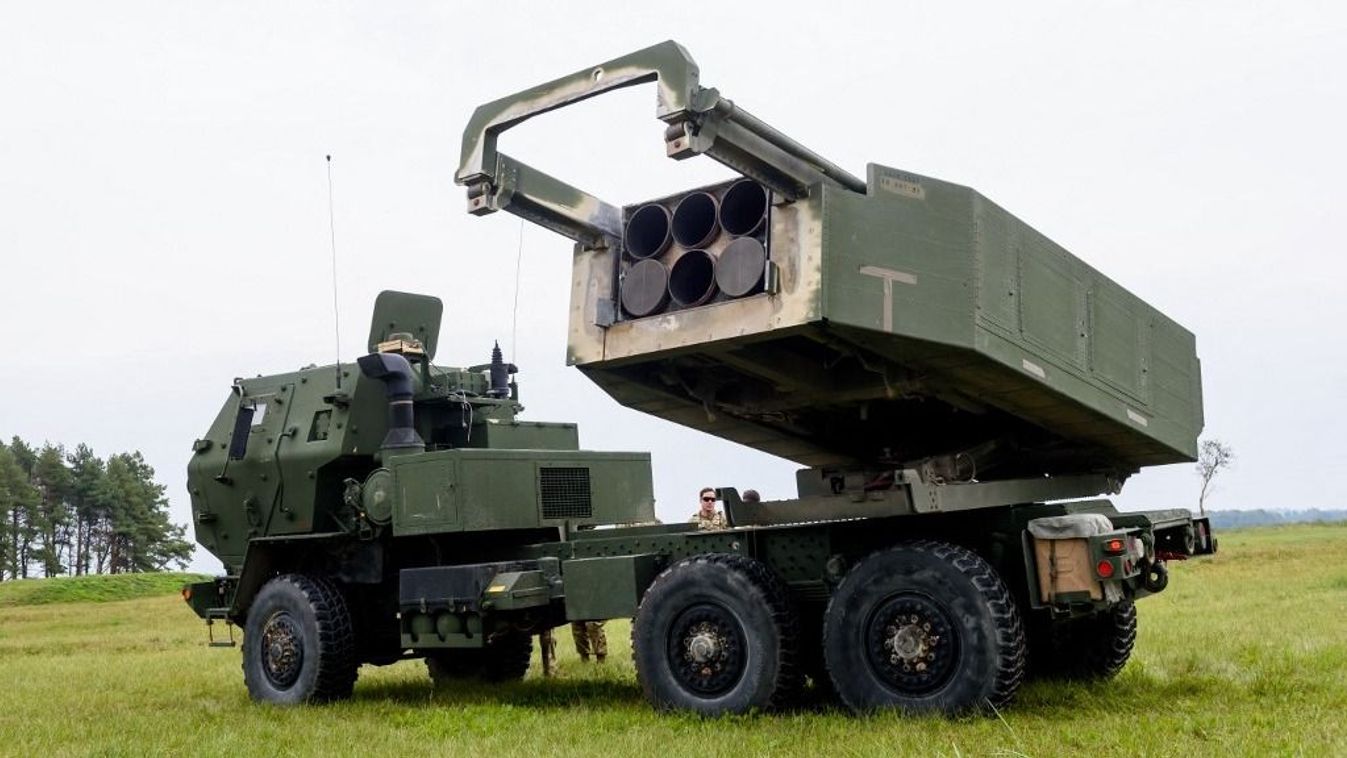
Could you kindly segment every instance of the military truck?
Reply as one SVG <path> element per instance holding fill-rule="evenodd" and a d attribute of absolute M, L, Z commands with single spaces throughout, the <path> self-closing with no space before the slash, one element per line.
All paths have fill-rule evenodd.
<path fill-rule="evenodd" d="M 442 306 L 432 297 L 385 292 L 376 303 L 367 354 L 358 363 L 240 381 L 196 450 L 188 472 L 198 540 L 224 562 L 228 575 L 183 590 L 198 615 L 243 626 L 244 679 L 253 698 L 274 702 L 320 701 L 350 696 L 359 666 L 423 657 L 434 681 L 520 679 L 530 664 L 531 636 L 569 621 L 630 618 L 636 676 L 652 705 L 712 715 L 778 707 L 813 685 L 852 709 L 955 713 L 1003 708 L 1028 674 L 1102 680 L 1128 661 L 1136 636 L 1135 600 L 1166 589 L 1168 562 L 1215 551 L 1209 523 L 1183 510 L 1121 513 L 1105 498 L 1142 466 L 1193 460 L 1202 423 L 1199 365 L 1193 335 L 1007 212 L 968 188 L 876 164 L 858 179 L 700 84 L 698 69 L 683 47 L 668 41 L 477 108 L 465 131 L 459 172 L 472 214 L 509 211 L 575 240 L 567 359 L 625 406 L 801 463 L 795 499 L 746 504 L 730 486 L 718 489 L 730 529 L 700 532 L 694 524 L 655 524 L 648 455 L 582 451 L 575 426 L 521 421 L 516 369 L 501 358 L 465 370 L 435 365 Z M 497 136 L 526 119 L 613 89 L 654 81 L 666 153 L 677 160 L 704 153 L 736 171 L 732 180 L 647 201 L 611 205 L 497 151 Z"/>

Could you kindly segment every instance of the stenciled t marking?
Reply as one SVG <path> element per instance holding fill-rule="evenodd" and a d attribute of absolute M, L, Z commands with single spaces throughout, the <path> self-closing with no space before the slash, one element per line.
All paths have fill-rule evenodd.
<path fill-rule="evenodd" d="M 884 331 L 893 332 L 893 283 L 898 282 L 910 285 L 917 285 L 917 278 L 915 274 L 868 265 L 859 267 L 859 274 L 880 278 L 883 282 L 883 303 L 882 324 Z"/>

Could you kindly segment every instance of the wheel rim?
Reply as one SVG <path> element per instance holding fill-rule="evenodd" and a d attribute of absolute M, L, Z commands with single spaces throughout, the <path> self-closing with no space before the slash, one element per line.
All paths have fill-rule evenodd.
<path fill-rule="evenodd" d="M 277 688 L 284 689 L 293 685 L 299 677 L 304 657 L 301 631 L 298 622 L 287 612 L 283 611 L 270 616 L 263 628 L 261 646 L 262 669 L 269 682 Z"/>
<path fill-rule="evenodd" d="M 746 650 L 741 624 L 727 608 L 710 603 L 695 605 L 683 611 L 675 620 L 671 628 L 667 651 L 668 658 L 674 678 L 687 690 L 702 696 L 713 696 L 725 693 L 734 687 L 743 675 L 746 665 Z"/>
<path fill-rule="evenodd" d="M 901 593 L 888 598 L 875 609 L 865 627 L 865 644 L 867 661 L 874 672 L 885 684 L 902 695 L 921 696 L 937 690 L 948 682 L 956 669 L 959 650 L 955 627 L 946 609 L 932 598 L 914 593 Z"/>

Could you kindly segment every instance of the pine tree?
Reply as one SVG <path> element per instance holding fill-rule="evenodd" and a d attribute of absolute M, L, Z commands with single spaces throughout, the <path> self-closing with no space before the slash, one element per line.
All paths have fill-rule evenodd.
<path fill-rule="evenodd" d="M 104 475 L 104 462 L 95 456 L 92 450 L 85 444 L 80 444 L 67 460 L 71 471 L 71 485 L 69 498 L 74 518 L 74 548 L 70 571 L 77 576 L 90 572 L 91 540 L 98 513 L 96 493 L 99 483 Z"/>
<path fill-rule="evenodd" d="M 12 491 L 14 484 L 21 476 L 21 472 L 14 460 L 12 452 L 0 441 L 0 582 L 6 579 L 6 571 L 11 571 L 11 545 L 9 516 L 16 498 Z"/>
<path fill-rule="evenodd" d="M 66 466 L 63 447 L 46 444 L 38 454 L 32 474 L 32 479 L 38 490 L 40 498 L 32 520 L 37 541 L 32 558 L 41 564 L 44 576 L 51 577 L 61 574 L 65 569 L 62 558 L 68 546 L 69 526 L 72 520 L 68 500 L 73 481 L 70 470 Z"/>
<path fill-rule="evenodd" d="M 11 578 L 27 578 L 36 531 L 34 517 L 40 497 L 32 483 L 37 457 L 36 452 L 16 435 L 11 441 L 9 449 L 21 473 L 21 484 L 14 485 L 14 497 L 10 511 L 10 564 Z"/>
<path fill-rule="evenodd" d="M 169 522 L 164 487 L 153 480 L 154 472 L 138 452 L 110 456 L 96 496 L 100 518 L 100 530 L 93 551 L 97 569 L 115 573 L 164 570 L 171 563 L 183 568 L 191 557 L 191 544 L 184 539 L 185 529 Z"/>
<path fill-rule="evenodd" d="M 63 446 L 46 444 L 38 451 L 15 436 L 8 446 L 0 444 L 0 579 L 27 577 L 30 569 L 40 565 L 44 575 L 159 571 L 173 565 L 183 569 L 191 558 L 192 548 L 184 527 L 170 522 L 165 488 L 154 480 L 154 471 L 139 452 L 125 453 L 100 460 L 88 446 L 80 443 L 68 456 Z"/>

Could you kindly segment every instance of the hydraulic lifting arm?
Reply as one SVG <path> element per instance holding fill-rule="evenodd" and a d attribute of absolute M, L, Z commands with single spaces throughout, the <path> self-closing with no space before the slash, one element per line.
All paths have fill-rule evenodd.
<path fill-rule="evenodd" d="M 717 89 L 700 87 L 698 67 L 681 45 L 668 41 L 478 107 L 464 132 L 461 162 L 454 181 L 467 187 L 469 212 L 479 216 L 503 209 L 589 246 L 601 247 L 622 237 L 620 209 L 496 150 L 498 137 L 502 132 L 533 117 L 615 89 L 653 81 L 657 86 L 657 118 L 666 123 L 664 138 L 667 156 L 679 160 L 703 153 L 792 200 L 807 195 L 811 185 L 827 182 L 863 194 L 866 183 L 721 97 Z"/>

